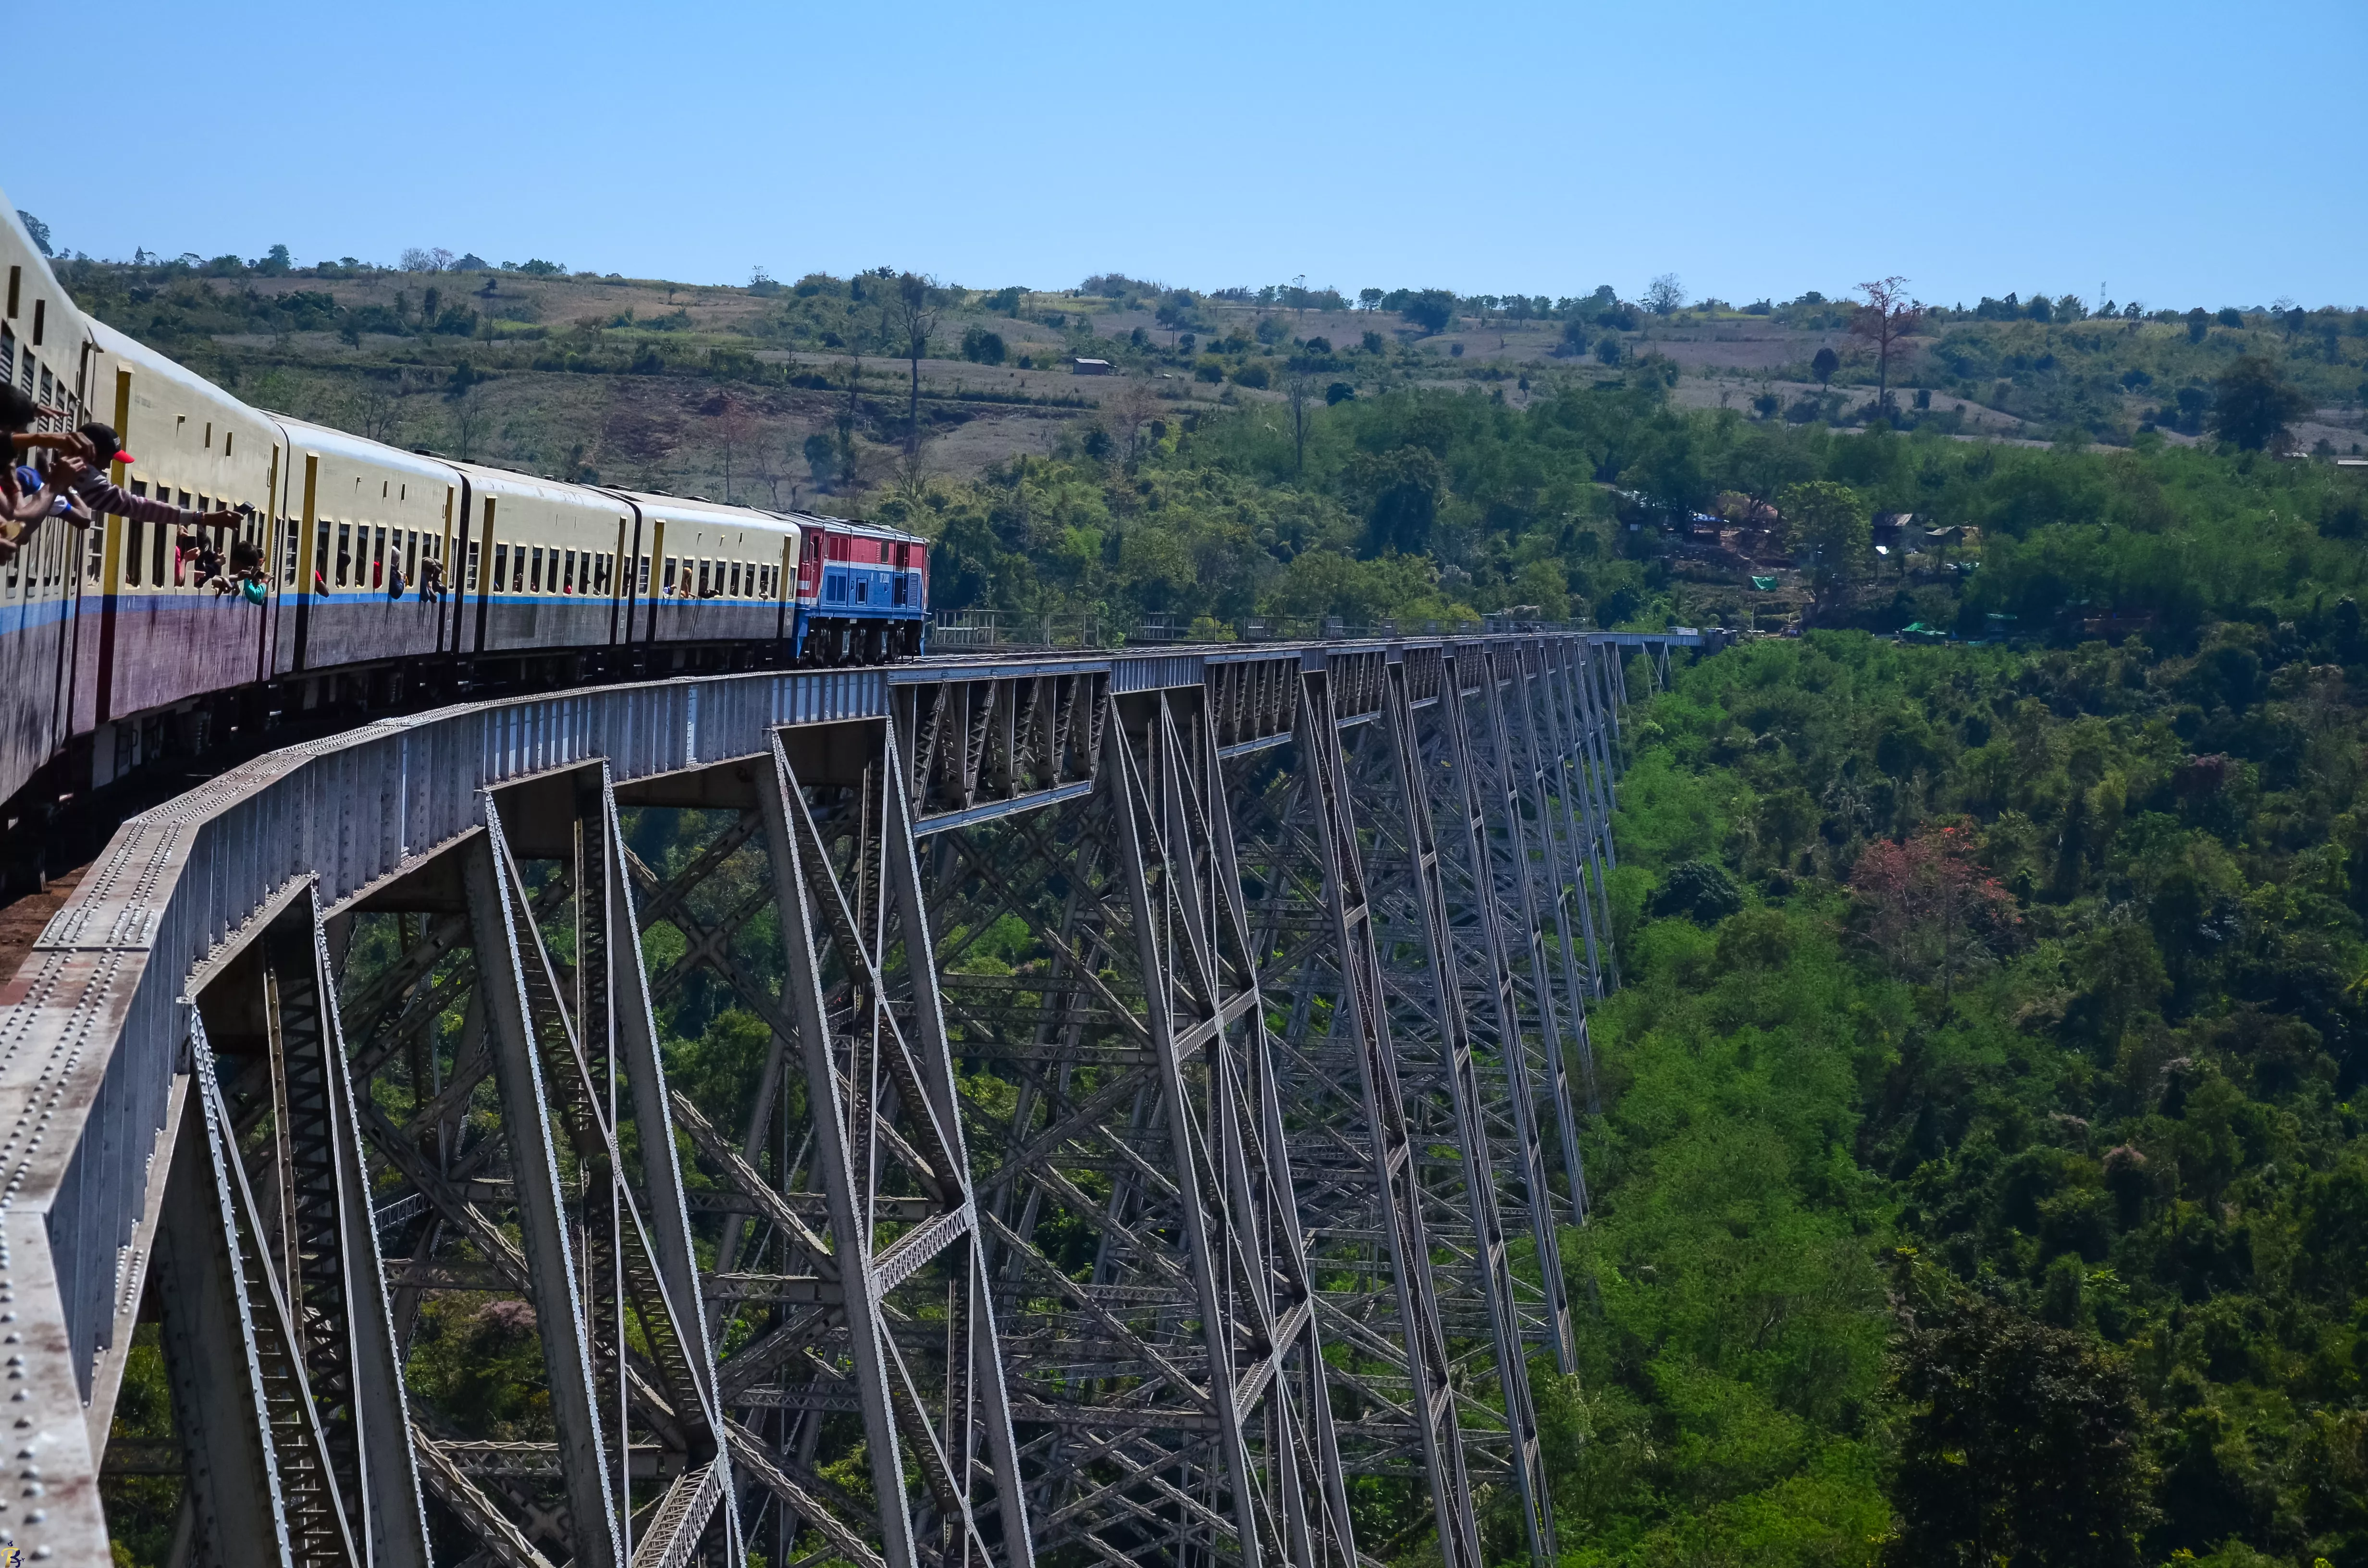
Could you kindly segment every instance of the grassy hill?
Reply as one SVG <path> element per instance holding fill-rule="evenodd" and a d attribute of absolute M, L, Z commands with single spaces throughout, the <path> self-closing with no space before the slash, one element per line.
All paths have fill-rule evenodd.
<path fill-rule="evenodd" d="M 295 269 L 224 259 L 132 264 L 67 260 L 59 270 L 87 309 L 262 404 L 397 442 L 546 472 L 780 505 L 849 506 L 868 492 L 974 474 L 1015 456 L 1045 454 L 1121 401 L 1133 412 L 1283 402 L 1295 380 L 1304 398 L 1422 386 L 1478 388 L 1517 408 L 1648 364 L 1668 380 L 1679 406 L 1734 409 L 1768 421 L 1852 426 L 1871 415 L 1875 368 L 1843 304 L 1817 298 L 1738 310 L 1715 302 L 1655 315 L 1600 290 L 1583 300 L 1389 297 L 1405 310 L 1352 308 L 1330 290 L 1201 295 L 1115 278 L 1067 291 L 933 290 L 916 415 L 892 276 L 693 286 L 546 268 L 409 272 L 352 265 Z M 2309 395 L 2315 412 L 2294 427 L 2303 445 L 2357 449 L 2368 357 L 2368 312 L 2224 312 L 2198 334 L 2186 319 L 2038 320 L 1988 301 L 1979 311 L 1936 312 L 1894 360 L 1899 421 L 1964 436 L 2126 444 L 2144 427 L 2188 440 L 2200 431 L 2213 378 L 2240 351 L 2271 355 Z M 1070 373 L 1076 357 L 1110 359 L 1119 373 L 1100 379 Z M 1819 349 L 1833 349 L 1839 364 L 1824 382 L 1811 369 Z"/>

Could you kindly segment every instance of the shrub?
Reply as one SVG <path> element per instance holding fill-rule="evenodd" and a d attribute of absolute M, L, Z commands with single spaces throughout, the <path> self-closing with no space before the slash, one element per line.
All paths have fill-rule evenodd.
<path fill-rule="evenodd" d="M 1715 862 L 1695 859 L 1681 862 L 1672 868 L 1651 901 L 1650 913 L 1660 917 L 1682 916 L 1703 926 L 1711 926 L 1742 909 L 1742 895 L 1730 875 Z"/>
<path fill-rule="evenodd" d="M 1003 364 L 1007 358 L 1007 345 L 1001 335 L 978 326 L 973 326 L 965 332 L 962 340 L 961 350 L 963 358 L 973 362 L 994 365 Z"/>

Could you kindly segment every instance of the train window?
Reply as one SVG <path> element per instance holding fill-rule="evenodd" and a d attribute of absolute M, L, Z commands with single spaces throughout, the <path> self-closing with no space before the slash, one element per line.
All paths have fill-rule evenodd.
<path fill-rule="evenodd" d="M 518 593 L 525 591 L 527 563 L 527 547 L 521 543 L 514 552 L 508 582 L 508 592 Z"/>
<path fill-rule="evenodd" d="M 733 597 L 740 597 L 741 562 L 734 562 L 730 563 L 729 572 L 729 594 Z"/>
<path fill-rule="evenodd" d="M 152 550 L 151 563 L 153 567 L 151 581 L 160 588 L 165 583 L 165 565 L 167 539 L 167 529 L 161 525 L 155 529 Z"/>
<path fill-rule="evenodd" d="M 106 530 L 103 527 L 95 527 L 85 529 L 89 546 L 85 569 L 86 581 L 94 585 L 101 584 L 103 578 L 104 541 Z"/>
<path fill-rule="evenodd" d="M 351 525 L 340 523 L 337 527 L 337 543 L 335 582 L 337 586 L 344 587 L 349 584 L 352 564 L 351 545 Z"/>
<path fill-rule="evenodd" d="M 375 528 L 371 562 L 370 585 L 373 588 L 383 586 L 385 582 L 384 571 L 387 560 L 387 529 L 382 526 Z"/>
<path fill-rule="evenodd" d="M 533 546 L 531 553 L 531 568 L 529 580 L 531 591 L 540 594 L 542 590 L 543 561 L 543 548 Z"/>
<path fill-rule="evenodd" d="M 855 586 L 855 598 L 858 603 L 868 603 L 868 591 L 871 585 L 869 576 L 857 579 Z"/>
<path fill-rule="evenodd" d="M 571 548 L 564 551 L 562 592 L 572 596 L 575 591 L 576 585 L 575 576 L 578 552 Z"/>
<path fill-rule="evenodd" d="M 677 585 L 676 558 L 668 557 L 665 559 L 660 580 L 660 593 L 670 597 L 676 593 Z"/>
<path fill-rule="evenodd" d="M 466 590 L 472 592 L 477 590 L 481 547 L 479 541 L 470 540 L 468 545 L 465 573 Z"/>
<path fill-rule="evenodd" d="M 702 559 L 699 563 L 698 575 L 698 595 L 703 598 L 709 597 L 711 568 L 711 562 Z"/>
<path fill-rule="evenodd" d="M 507 543 L 496 543 L 494 549 L 494 564 L 492 581 L 492 591 L 496 593 L 505 592 L 508 552 Z"/>
<path fill-rule="evenodd" d="M 44 343 L 46 300 L 37 299 L 34 304 L 33 324 L 30 341 L 37 347 Z"/>
<path fill-rule="evenodd" d="M 225 430 L 223 454 L 227 458 L 233 454 L 233 450 L 234 439 L 234 431 Z"/>
<path fill-rule="evenodd" d="M 212 422 L 208 421 L 204 428 L 204 448 L 208 450 L 211 450 L 211 437 L 213 431 Z"/>
<path fill-rule="evenodd" d="M 645 597 L 648 592 L 649 585 L 650 556 L 641 556 L 638 560 L 636 577 L 638 585 L 637 594 Z"/>
<path fill-rule="evenodd" d="M 16 369 L 17 339 L 14 331 L 0 327 L 0 382 L 13 382 Z"/>
<path fill-rule="evenodd" d="M 124 578 L 128 585 L 137 587 L 142 584 L 142 566 L 144 551 L 145 524 L 138 518 L 131 518 L 127 521 Z"/>

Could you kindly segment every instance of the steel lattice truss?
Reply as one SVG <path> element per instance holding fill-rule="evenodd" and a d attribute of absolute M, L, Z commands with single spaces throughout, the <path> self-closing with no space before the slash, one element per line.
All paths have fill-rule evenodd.
<path fill-rule="evenodd" d="M 946 662 L 863 676 L 730 677 L 474 710 L 276 758 L 131 824 L 28 964 L 0 1039 L 0 1088 L 19 1105 L 0 1221 L 0 1309 L 30 1320 L 32 1381 L 13 1403 L 28 1470 L 70 1480 L 0 1507 L 0 1541 L 104 1562 L 97 1475 L 178 1476 L 177 1562 L 546 1565 L 844 1562 L 890 1568 L 1099 1562 L 1357 1568 L 1432 1537 L 1451 1568 L 1507 1551 L 1554 1555 L 1531 1378 L 1574 1357 L 1558 1236 L 1588 1210 L 1578 1133 L 1596 1099 L 1586 1010 L 1615 980 L 1606 891 L 1622 661 L 1599 640 L 1560 634 L 991 665 Z M 137 1343 L 162 1353 L 173 1435 L 115 1430 L 116 1392 Z M 456 1348 L 507 1335 L 514 1390 L 454 1380 Z M 753 1033 L 725 1079 L 686 1041 L 727 1008 Z M 88 1263 L 114 1225 L 111 1278 Z"/>

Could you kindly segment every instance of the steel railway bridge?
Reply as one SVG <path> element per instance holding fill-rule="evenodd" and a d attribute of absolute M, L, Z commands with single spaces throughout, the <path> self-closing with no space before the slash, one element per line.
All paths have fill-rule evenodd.
<path fill-rule="evenodd" d="M 1578 1130 L 1595 1097 L 1586 1008 L 1616 980 L 1604 883 L 1626 672 L 1666 675 L 1668 635 L 1543 633 L 929 660 L 886 669 L 714 676 L 456 707 L 274 752 L 124 824 L 0 999 L 0 1336 L 7 1346 L 0 1539 L 33 1563 L 108 1563 L 101 1476 L 179 1477 L 172 1563 L 643 1568 L 743 1562 L 924 1565 L 1375 1563 L 1434 1530 L 1447 1568 L 1554 1552 L 1531 1377 L 1573 1357 L 1557 1233 L 1587 1215 Z M 540 1345 L 530 1416 L 491 1427 L 466 1390 L 416 1374 L 421 1336 Z M 670 1084 L 656 1018 L 689 1001 L 757 1019 L 737 1084 Z M 170 1398 L 144 1432 L 118 1420 L 128 1372 Z"/>

